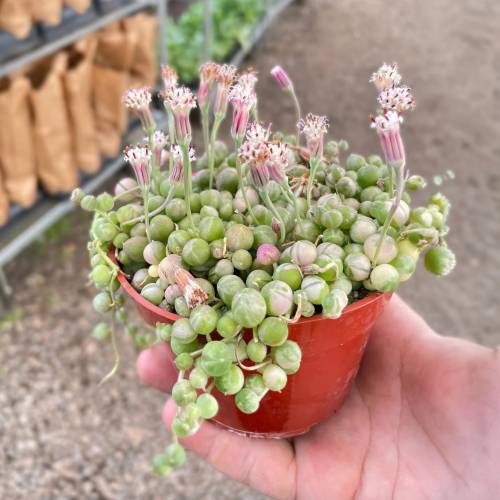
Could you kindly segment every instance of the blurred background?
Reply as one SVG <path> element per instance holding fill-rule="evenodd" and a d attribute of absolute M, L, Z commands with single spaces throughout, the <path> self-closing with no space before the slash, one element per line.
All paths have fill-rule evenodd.
<path fill-rule="evenodd" d="M 135 376 L 136 348 L 125 338 L 119 340 L 123 366 L 111 382 L 97 386 L 113 362 L 111 347 L 99 344 L 89 335 L 97 319 L 91 305 L 86 249 L 89 215 L 72 211 L 67 195 L 78 184 L 87 189 L 110 189 L 124 172 L 120 153 L 123 145 L 140 137 L 137 124 L 121 109 L 121 93 L 131 85 L 156 85 L 160 61 L 170 61 L 186 84 L 195 85 L 197 65 L 208 57 L 257 69 L 261 118 L 278 130 L 293 131 L 295 110 L 268 73 L 275 64 L 281 64 L 291 75 L 304 110 L 327 115 L 331 121 L 331 136 L 349 141 L 350 151 L 364 154 L 379 153 L 376 135 L 369 127 L 369 115 L 375 108 L 376 93 L 367 80 L 382 62 L 398 62 L 405 83 L 413 88 L 418 108 L 405 119 L 404 132 L 410 172 L 422 175 L 452 200 L 450 246 L 457 253 L 458 266 L 447 279 L 437 279 L 420 271 L 400 292 L 440 334 L 457 336 L 491 346 L 500 344 L 499 310 L 496 286 L 500 277 L 500 127 L 497 116 L 500 102 L 500 4 L 494 0 L 435 0 L 431 2 L 375 0 L 219 0 L 203 1 L 43 0 L 0 0 L 0 274 L 2 294 L 0 309 L 0 498 L 175 499 L 252 499 L 261 497 L 214 471 L 194 456 L 185 468 L 162 480 L 150 474 L 149 459 L 171 439 L 159 420 L 165 396 L 144 388 Z M 437 187 L 431 181 L 450 169 L 456 176 Z"/>

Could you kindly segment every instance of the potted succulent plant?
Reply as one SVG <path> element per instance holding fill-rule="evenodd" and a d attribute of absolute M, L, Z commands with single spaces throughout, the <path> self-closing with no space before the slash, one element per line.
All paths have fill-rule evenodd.
<path fill-rule="evenodd" d="M 380 139 L 383 157 L 351 154 L 341 161 L 347 142 L 326 141 L 328 119 L 310 114 L 303 118 L 291 80 L 280 66 L 271 71 L 279 85 L 292 97 L 297 109 L 297 134 L 285 135 L 259 123 L 255 73 L 249 71 L 237 76 L 235 67 L 208 63 L 201 67 L 198 98 L 186 87 L 178 87 L 175 70 L 163 67 L 164 90 L 162 94 L 168 119 L 168 135 L 157 129 L 150 109 L 151 92 L 148 88 L 130 89 L 124 96 L 124 104 L 140 116 L 146 136 L 145 143 L 126 149 L 125 156 L 136 176 L 119 181 L 114 194 L 104 193 L 96 197 L 75 189 L 72 199 L 84 209 L 95 213 L 90 232 L 91 279 L 100 290 L 92 302 L 96 311 L 110 314 L 111 324 L 99 323 L 93 333 L 98 338 L 112 340 L 117 359 L 109 378 L 118 368 L 115 322 L 124 322 L 126 332 L 142 347 L 158 342 L 168 342 L 179 375 L 171 393 L 179 409 L 172 426 L 175 442 L 154 460 L 154 469 L 161 474 L 181 465 L 186 457 L 178 439 L 195 433 L 204 419 L 211 419 L 237 432 L 268 437 L 284 437 L 303 433 L 341 406 L 355 377 L 372 327 L 394 290 L 413 275 L 420 254 L 424 253 L 425 268 L 439 276 L 449 273 L 456 259 L 445 243 L 449 202 L 441 193 L 431 195 L 425 205 L 411 208 L 409 191 L 424 189 L 426 182 L 421 176 L 408 176 L 401 132 L 402 113 L 415 107 L 409 88 L 401 85 L 396 65 L 384 65 L 371 77 L 378 90 L 378 109 L 371 122 Z M 189 114 L 197 104 L 200 109 L 205 153 L 195 160 Z M 150 331 L 128 323 L 124 295 L 135 302 Z M 232 148 L 217 139 L 218 130 L 232 105 Z"/>

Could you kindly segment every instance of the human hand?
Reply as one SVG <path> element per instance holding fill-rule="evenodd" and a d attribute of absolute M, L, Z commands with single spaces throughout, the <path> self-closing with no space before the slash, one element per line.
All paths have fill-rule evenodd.
<path fill-rule="evenodd" d="M 241 437 L 206 421 L 194 436 L 182 440 L 183 445 L 197 453 L 219 470 L 267 495 L 282 499 L 405 499 L 462 499 L 481 500 L 496 498 L 500 487 L 498 468 L 500 461 L 500 357 L 499 352 L 466 341 L 438 336 L 408 305 L 395 295 L 374 328 L 358 375 L 349 397 L 339 411 L 304 435 L 288 440 L 267 440 Z M 162 391 L 170 391 L 177 375 L 169 359 L 166 344 L 143 352 L 138 361 L 138 375 L 144 382 Z M 174 417 L 175 405 L 170 399 L 164 407 L 163 419 L 168 428 Z"/>

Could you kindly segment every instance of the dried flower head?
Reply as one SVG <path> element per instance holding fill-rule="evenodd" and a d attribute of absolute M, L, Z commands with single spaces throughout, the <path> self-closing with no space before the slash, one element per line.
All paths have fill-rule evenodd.
<path fill-rule="evenodd" d="M 219 65 L 217 69 L 216 81 L 217 83 L 217 90 L 214 105 L 214 114 L 220 117 L 225 116 L 227 110 L 229 90 L 234 81 L 236 73 L 236 66 L 226 65 Z"/>
<path fill-rule="evenodd" d="M 208 100 L 210 91 L 216 79 L 218 69 L 218 65 L 213 62 L 207 62 L 202 65 L 199 70 L 200 80 L 198 96 L 200 107 L 208 104 Z"/>
<path fill-rule="evenodd" d="M 386 89 L 394 87 L 400 84 L 401 80 L 401 76 L 398 72 L 397 64 L 395 63 L 389 65 L 385 63 L 377 70 L 377 72 L 373 73 L 370 79 L 370 82 L 374 83 L 378 91 L 380 92 Z"/>
<path fill-rule="evenodd" d="M 124 151 L 124 158 L 132 167 L 136 176 L 137 181 L 140 186 L 145 186 L 149 185 L 150 175 L 150 168 L 151 152 L 148 146 L 137 145 L 136 147 L 127 147 Z"/>
<path fill-rule="evenodd" d="M 232 85 L 235 79 L 237 70 L 236 66 L 232 65 L 224 64 L 222 65 L 218 65 L 217 69 L 216 78 L 216 82 L 221 86 L 228 88 Z"/>
<path fill-rule="evenodd" d="M 216 79 L 219 67 L 219 65 L 213 62 L 206 62 L 200 66 L 199 73 L 201 82 L 209 84 L 212 84 Z"/>
<path fill-rule="evenodd" d="M 323 152 L 324 135 L 327 133 L 329 125 L 328 119 L 324 116 L 320 116 L 309 113 L 305 119 L 301 119 L 298 126 L 300 132 L 305 135 L 308 149 L 309 149 L 312 157 L 322 158 Z"/>
<path fill-rule="evenodd" d="M 199 284 L 197 281 L 186 269 L 182 268 L 182 260 L 180 256 L 172 254 L 170 254 L 161 261 L 159 265 L 159 272 L 169 283 L 178 285 L 189 308 L 191 309 L 198 305 L 208 302 L 208 295 Z"/>
<path fill-rule="evenodd" d="M 246 136 L 247 141 L 252 142 L 268 141 L 270 134 L 270 125 L 266 128 L 257 122 L 253 122 L 249 124 L 247 129 Z"/>
<path fill-rule="evenodd" d="M 174 89 L 177 85 L 178 81 L 178 76 L 176 70 L 170 66 L 166 64 L 161 66 L 161 74 L 164 85 L 164 91 L 167 93 Z"/>
<path fill-rule="evenodd" d="M 409 87 L 403 86 L 399 87 L 387 88 L 380 93 L 377 100 L 383 110 L 391 110 L 400 113 L 404 112 L 408 110 L 413 110 L 415 107 L 415 103 Z"/>

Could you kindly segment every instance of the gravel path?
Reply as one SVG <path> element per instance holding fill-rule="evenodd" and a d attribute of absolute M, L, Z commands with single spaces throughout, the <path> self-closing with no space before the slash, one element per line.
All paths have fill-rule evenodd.
<path fill-rule="evenodd" d="M 260 90 L 262 118 L 273 121 L 277 128 L 291 123 L 294 111 L 266 74 L 276 62 L 290 69 L 305 110 L 327 113 L 332 120 L 334 136 L 348 138 L 353 150 L 367 154 L 378 150 L 375 134 L 369 130 L 367 117 L 373 109 L 375 93 L 366 80 L 380 62 L 397 60 L 408 83 L 415 88 L 418 107 L 404 126 L 411 170 L 431 177 L 453 168 L 458 178 L 442 187 L 454 203 L 450 241 L 460 260 L 455 273 L 443 281 L 420 272 L 401 292 L 442 334 L 457 335 L 492 346 L 500 343 L 496 281 L 500 267 L 500 254 L 495 249 L 500 236 L 500 175 L 498 165 L 500 128 L 492 105 L 500 96 L 500 47 L 496 36 L 500 15 L 500 4 L 492 0 L 454 2 L 450 0 L 392 2 L 389 11 L 384 0 L 311 0 L 289 8 L 249 61 L 261 74 Z M 92 288 L 86 286 L 87 262 L 84 246 L 88 224 L 87 215 L 80 213 L 70 217 L 70 229 L 59 241 L 33 246 L 6 269 L 15 289 L 15 299 L 0 325 L 0 499 L 25 499 L 259 499 L 256 494 L 219 474 L 192 455 L 186 468 L 163 480 L 149 473 L 149 460 L 170 438 L 158 419 L 165 396 L 143 388 L 134 375 L 135 351 L 125 339 L 121 342 L 122 368 L 114 380 L 103 387 L 96 385 L 113 360 L 109 345 L 103 348 L 88 336 L 96 317 L 91 309 Z"/>

